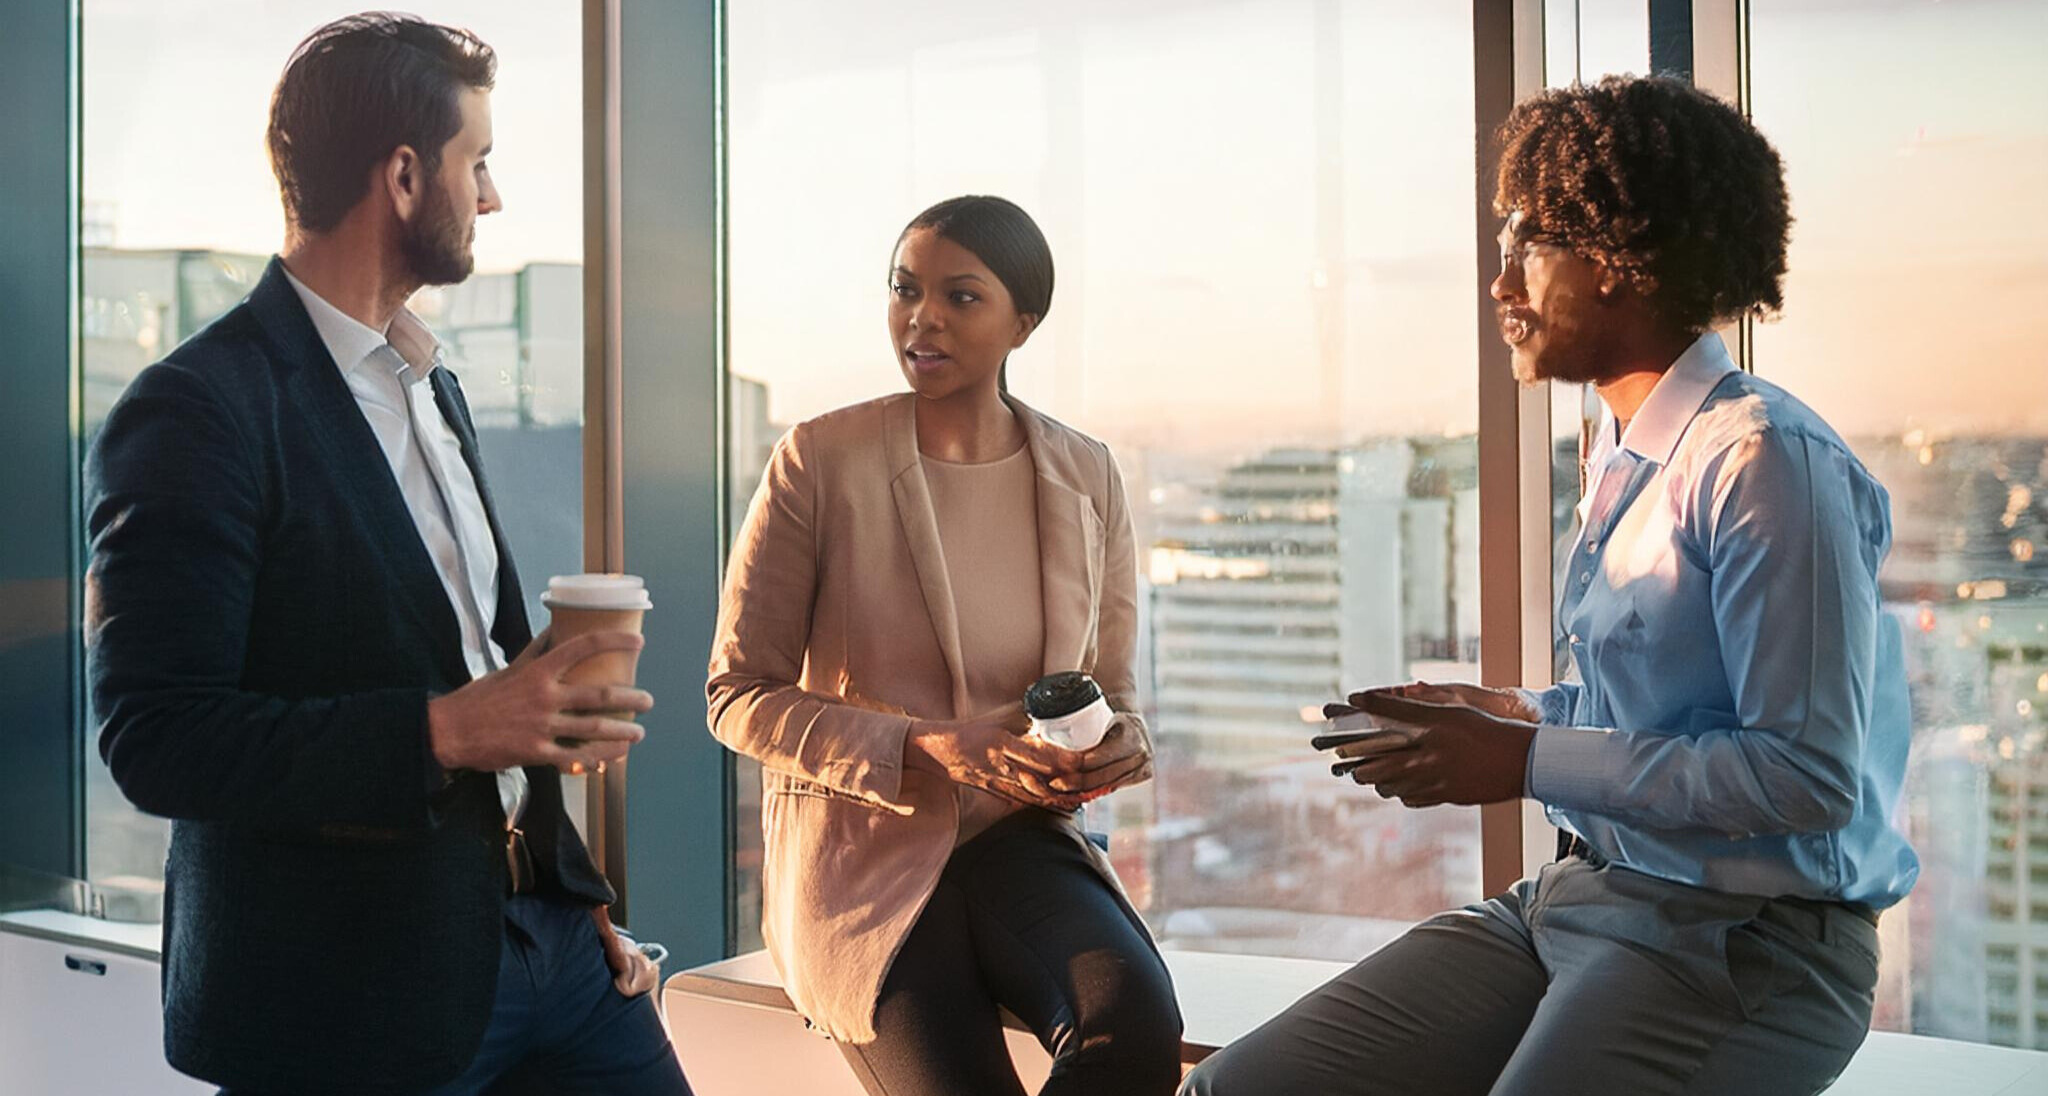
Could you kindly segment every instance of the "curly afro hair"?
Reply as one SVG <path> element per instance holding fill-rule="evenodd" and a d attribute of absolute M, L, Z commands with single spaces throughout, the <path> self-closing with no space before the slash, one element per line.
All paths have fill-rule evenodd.
<path fill-rule="evenodd" d="M 1790 217 L 1781 160 L 1767 139 L 1734 107 L 1677 79 L 1609 76 L 1596 84 L 1547 90 L 1518 104 L 1495 134 L 1501 148 L 1494 208 L 1503 217 L 1519 209 L 1532 231 L 1616 270 L 1662 319 L 1694 333 L 1745 315 L 1772 318 L 1781 310 Z"/>

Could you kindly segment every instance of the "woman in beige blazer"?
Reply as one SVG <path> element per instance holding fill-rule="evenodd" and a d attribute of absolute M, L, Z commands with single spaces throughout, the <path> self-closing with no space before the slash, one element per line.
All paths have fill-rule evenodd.
<path fill-rule="evenodd" d="M 1165 967 L 1102 854 L 1082 835 L 1075 812 L 1082 802 L 1150 776 L 1151 740 L 1135 709 L 1136 556 L 1122 482 L 1106 446 L 1009 398 L 1002 378 L 1008 352 L 1023 345 L 1050 305 L 1053 263 L 1041 233 L 1021 208 L 997 198 L 963 197 L 927 209 L 900 236 L 890 272 L 889 327 L 909 392 L 845 408 L 798 425 L 779 441 L 746 519 L 727 574 L 708 687 L 712 733 L 763 766 L 764 936 L 795 1006 L 837 1042 L 870 1094 L 1022 1094 L 1001 1036 L 999 1005 L 1029 1024 L 1055 1060 L 1042 1094 L 1169 1094 L 1178 1082 L 1180 1020 Z M 1118 715 L 1102 745 L 1074 752 L 1026 735 L 1021 695 L 1044 672 L 1092 672 Z"/>

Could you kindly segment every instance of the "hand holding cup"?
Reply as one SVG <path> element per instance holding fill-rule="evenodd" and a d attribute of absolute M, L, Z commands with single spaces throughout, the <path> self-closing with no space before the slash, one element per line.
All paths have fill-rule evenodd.
<path fill-rule="evenodd" d="M 639 713 L 652 708 L 652 696 L 629 685 L 576 684 L 565 679 L 572 669 L 585 660 L 614 653 L 637 654 L 644 643 L 639 635 L 619 632 L 594 632 L 550 645 L 536 639 L 506 668 L 481 677 L 428 703 L 428 736 L 433 755 L 443 769 L 489 771 L 543 764 L 574 773 L 623 759 L 631 746 L 645 736 L 640 726 L 607 712 Z"/>

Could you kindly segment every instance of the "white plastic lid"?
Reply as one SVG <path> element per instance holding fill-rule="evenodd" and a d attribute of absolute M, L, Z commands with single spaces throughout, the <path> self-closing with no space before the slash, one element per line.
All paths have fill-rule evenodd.
<path fill-rule="evenodd" d="M 551 608 L 558 607 L 601 610 L 649 610 L 652 606 L 643 579 L 634 575 L 592 573 L 551 577 L 541 603 Z"/>

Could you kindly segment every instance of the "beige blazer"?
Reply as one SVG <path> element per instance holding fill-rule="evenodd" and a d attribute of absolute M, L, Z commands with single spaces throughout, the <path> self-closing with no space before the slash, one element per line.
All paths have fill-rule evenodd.
<path fill-rule="evenodd" d="M 813 1024 L 838 1040 L 872 1042 L 874 1004 L 889 966 L 935 886 L 957 838 L 957 786 L 935 769 L 905 766 L 909 718 L 969 718 L 954 602 L 914 431 L 915 395 L 905 393 L 841 409 L 794 427 L 776 446 L 729 563 L 709 670 L 709 725 L 719 741 L 763 765 L 763 936 L 794 1004 Z M 1047 672 L 1080 668 L 1096 676 L 1114 709 L 1135 715 L 1136 556 L 1122 480 L 1107 446 L 1013 401 L 1036 469 Z M 1110 864 L 1074 827 L 1073 835 L 1121 898 Z"/>

